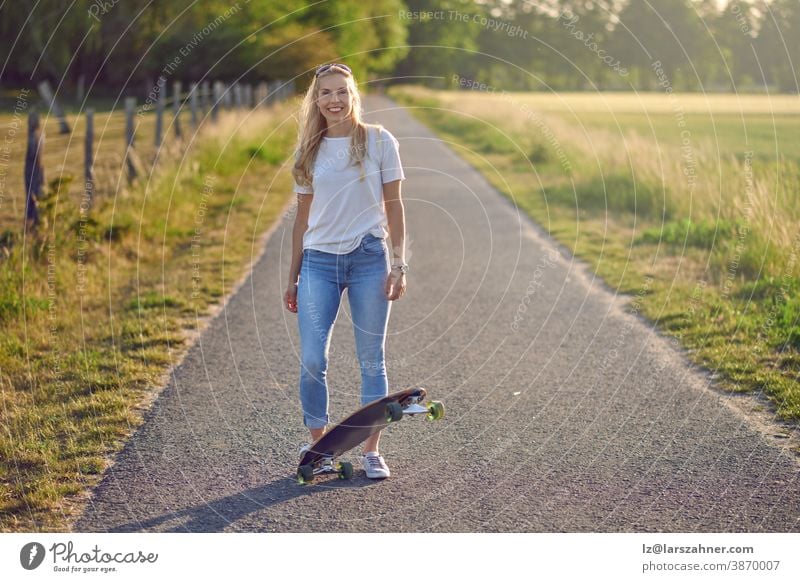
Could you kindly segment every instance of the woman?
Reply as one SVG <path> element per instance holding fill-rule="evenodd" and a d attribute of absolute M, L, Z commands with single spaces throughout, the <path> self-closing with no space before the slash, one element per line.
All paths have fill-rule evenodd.
<path fill-rule="evenodd" d="M 326 377 L 330 339 L 344 289 L 348 289 L 348 298 L 354 326 L 356 349 L 361 371 L 361 404 L 365 405 L 389 393 L 384 358 L 385 339 L 391 302 L 402 297 L 406 289 L 405 238 L 404 210 L 400 193 L 400 182 L 405 178 L 399 156 L 399 143 L 389 131 L 379 125 L 366 124 L 362 119 L 361 99 L 349 66 L 337 63 L 319 66 L 301 107 L 299 137 L 293 173 L 298 201 L 293 234 L 292 260 L 284 302 L 288 310 L 298 315 L 301 355 L 300 393 L 305 425 L 310 430 L 312 443 L 324 434 L 328 421 L 328 388 Z M 385 478 L 391 474 L 378 449 L 380 432 L 364 443 L 362 463 L 368 478 Z M 388 235 L 393 249 L 391 260 L 385 240 Z M 310 445 L 301 448 L 302 455 Z"/>

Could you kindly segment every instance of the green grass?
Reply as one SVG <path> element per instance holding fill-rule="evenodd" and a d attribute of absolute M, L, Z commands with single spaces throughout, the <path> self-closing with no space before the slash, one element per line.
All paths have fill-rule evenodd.
<path fill-rule="evenodd" d="M 742 113 L 733 113 L 731 100 L 722 100 L 717 111 L 713 100 L 704 114 L 696 97 L 688 97 L 681 129 L 668 99 L 645 95 L 645 112 L 631 95 L 606 95 L 602 106 L 585 95 L 566 95 L 562 101 L 538 94 L 516 94 L 505 100 L 495 95 L 439 91 L 404 86 L 391 89 L 389 94 L 440 135 L 492 183 L 607 282 L 622 293 L 638 294 L 646 277 L 653 280 L 639 302 L 641 313 L 655 322 L 664 333 L 678 339 L 695 362 L 717 372 L 719 386 L 730 391 L 764 394 L 781 420 L 800 421 L 800 233 L 800 143 L 794 137 L 800 128 L 800 117 L 787 110 L 797 105 L 782 101 L 775 117 L 765 112 L 776 104 L 750 96 Z M 687 129 L 692 145 L 690 163 L 682 155 L 682 129 Z M 695 171 L 693 185 L 686 178 L 688 170 Z"/>
<path fill-rule="evenodd" d="M 279 216 L 291 194 L 291 176 L 277 168 L 289 155 L 295 129 L 288 123 L 277 129 L 288 105 L 279 105 L 269 111 L 254 113 L 241 128 L 236 114 L 222 115 L 218 126 L 207 126 L 180 167 L 168 164 L 168 156 L 148 183 L 137 184 L 114 197 L 98 196 L 89 218 L 79 214 L 80 184 L 74 179 L 51 180 L 42 204 L 43 225 L 38 234 L 25 237 L 8 228 L 0 281 L 0 400 L 0 531 L 64 531 L 80 510 L 86 489 L 98 484 L 111 459 L 137 427 L 169 368 L 186 350 L 189 331 L 234 285 L 252 259 L 259 237 Z M 268 193 L 263 187 L 275 178 Z"/>
<path fill-rule="evenodd" d="M 792 160 L 800 160 L 800 141 L 795 137 L 800 131 L 800 117 L 795 114 L 782 113 L 774 115 L 744 112 L 744 115 L 729 113 L 716 113 L 712 115 L 693 113 L 685 113 L 685 126 L 693 138 L 708 140 L 720 156 L 742 156 L 745 150 L 753 150 L 762 160 L 774 160 L 778 154 Z M 587 130 L 610 130 L 623 133 L 633 131 L 652 140 L 663 147 L 680 146 L 682 128 L 677 125 L 674 113 L 651 113 L 647 115 L 625 112 L 614 114 L 613 118 L 607 114 L 580 111 L 571 114 L 563 113 L 558 115 L 567 122 L 584 124 Z"/>
<path fill-rule="evenodd" d="M 667 222 L 660 226 L 647 229 L 638 238 L 637 242 L 645 244 L 662 244 L 680 247 L 686 245 L 706 249 L 713 249 L 716 244 L 730 240 L 732 236 L 738 232 L 742 232 L 742 227 L 723 220 L 715 221 L 704 219 L 693 221 L 689 219 L 682 219 L 677 221 Z"/>

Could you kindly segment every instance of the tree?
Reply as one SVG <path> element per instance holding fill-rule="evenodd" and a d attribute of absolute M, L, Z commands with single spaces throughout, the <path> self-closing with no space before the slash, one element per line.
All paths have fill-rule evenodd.
<path fill-rule="evenodd" d="M 571 87 L 577 89 L 589 88 L 602 89 L 609 81 L 620 79 L 620 72 L 627 73 L 626 67 L 620 59 L 619 53 L 614 54 L 611 41 L 612 19 L 616 6 L 613 0 L 559 0 L 554 42 L 564 56 L 570 62 L 561 62 L 561 66 L 571 80 Z"/>
<path fill-rule="evenodd" d="M 712 57 L 713 45 L 692 6 L 687 0 L 656 0 L 638 1 L 630 0 L 619 14 L 619 22 L 615 29 L 613 46 L 616 54 L 628 55 L 631 68 L 636 70 L 640 88 L 653 89 L 660 82 L 668 82 L 674 89 L 691 88 L 698 84 L 693 64 Z M 660 79 L 653 72 L 655 63 L 659 63 L 664 77 Z"/>
<path fill-rule="evenodd" d="M 706 19 L 715 40 L 719 48 L 718 65 L 714 73 L 714 81 L 727 84 L 729 88 L 734 89 L 742 85 L 750 87 L 759 76 L 753 50 L 755 33 L 755 17 L 752 5 L 740 0 L 731 0 L 719 14 L 712 15 Z"/>
<path fill-rule="evenodd" d="M 452 86 L 452 79 L 454 74 L 472 77 L 476 75 L 481 61 L 476 54 L 479 45 L 477 41 L 481 24 L 472 20 L 475 16 L 483 13 L 480 6 L 469 0 L 408 0 L 407 9 L 401 17 L 408 28 L 408 40 L 409 50 L 406 57 L 398 64 L 395 73 L 398 79 L 417 82 L 428 77 L 439 77 L 441 86 Z M 415 14 L 435 14 L 431 18 L 419 16 L 408 17 L 408 12 Z"/>
<path fill-rule="evenodd" d="M 759 34 L 755 44 L 758 62 L 765 74 L 767 82 L 777 84 L 781 91 L 795 93 L 799 91 L 797 71 L 800 64 L 800 8 L 796 0 L 775 0 L 769 3 L 762 2 L 756 7 L 761 14 Z"/>
<path fill-rule="evenodd" d="M 403 46 L 406 40 L 406 28 L 399 19 L 399 13 L 404 7 L 402 0 L 375 0 L 371 2 L 360 0 L 339 0 L 320 4 L 308 10 L 302 22 L 308 26 L 316 27 L 330 35 L 334 42 L 338 53 L 337 58 L 346 60 L 358 81 L 366 81 L 371 70 L 389 72 L 408 52 Z M 331 59 L 319 59 L 320 63 Z M 386 47 L 400 47 L 385 50 Z"/>

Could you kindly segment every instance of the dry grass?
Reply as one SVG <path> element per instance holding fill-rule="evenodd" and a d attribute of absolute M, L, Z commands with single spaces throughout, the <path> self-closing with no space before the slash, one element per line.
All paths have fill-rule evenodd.
<path fill-rule="evenodd" d="M 232 288 L 259 249 L 259 238 L 279 216 L 291 195 L 291 175 L 280 166 L 289 155 L 295 129 L 288 114 L 290 105 L 284 104 L 265 111 L 222 114 L 218 124 L 206 127 L 188 144 L 171 146 L 155 170 L 137 184 L 99 193 L 89 214 L 80 213 L 81 185 L 64 179 L 58 192 L 51 188 L 41 205 L 44 219 L 40 232 L 16 239 L 3 263 L 0 284 L 0 315 L 5 333 L 0 336 L 0 527 L 5 531 L 64 531 L 81 507 L 84 491 L 98 482 L 113 455 L 141 422 L 142 415 L 162 385 L 165 371 L 185 353 L 188 336 L 209 311 Z"/>
<path fill-rule="evenodd" d="M 641 309 L 667 333 L 680 339 L 696 361 L 717 372 L 724 388 L 767 395 L 781 419 L 800 420 L 800 184 L 800 148 L 795 137 L 800 126 L 800 102 L 793 96 L 614 94 L 560 94 L 439 91 L 403 86 L 389 92 L 445 138 L 464 147 L 458 150 L 495 185 L 620 292 L 637 293 L 645 276 L 655 277 Z"/>

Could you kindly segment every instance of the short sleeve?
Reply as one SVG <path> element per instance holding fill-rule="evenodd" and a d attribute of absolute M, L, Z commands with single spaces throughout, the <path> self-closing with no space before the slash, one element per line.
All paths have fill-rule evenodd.
<path fill-rule="evenodd" d="M 298 194 L 313 194 L 313 189 L 309 187 L 299 185 L 295 180 L 294 184 L 294 188 L 293 191 Z"/>
<path fill-rule="evenodd" d="M 405 179 L 405 177 L 400 158 L 399 151 L 399 141 L 386 129 L 382 128 L 378 139 L 383 141 L 379 145 L 382 151 L 381 170 L 382 183 Z"/>
<path fill-rule="evenodd" d="M 294 185 L 293 192 L 299 194 L 313 194 L 313 190 L 311 187 L 303 186 L 299 185 L 295 179 L 294 181 Z M 296 162 L 299 156 L 299 150 L 295 150 L 294 157 Z"/>

